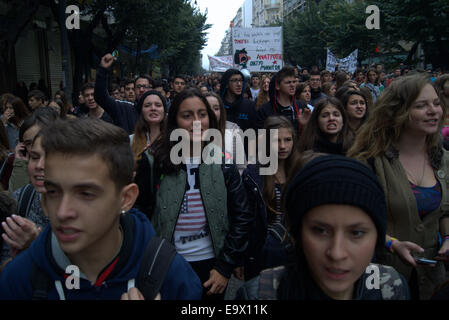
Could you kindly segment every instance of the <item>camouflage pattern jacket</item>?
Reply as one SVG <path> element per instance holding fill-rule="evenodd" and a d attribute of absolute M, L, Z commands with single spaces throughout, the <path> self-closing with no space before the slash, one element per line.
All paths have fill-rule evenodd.
<path fill-rule="evenodd" d="M 391 267 L 372 263 L 368 265 L 365 272 L 356 283 L 355 287 L 353 300 L 409 300 L 410 296 L 407 282 L 404 277 Z M 252 279 L 244 284 L 237 293 L 236 300 L 277 300 L 277 290 L 279 286 L 280 280 L 285 270 L 285 266 L 281 266 L 261 271 L 259 276 Z"/>

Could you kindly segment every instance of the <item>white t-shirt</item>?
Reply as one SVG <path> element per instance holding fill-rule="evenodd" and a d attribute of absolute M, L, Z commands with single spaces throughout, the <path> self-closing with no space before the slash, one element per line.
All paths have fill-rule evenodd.
<path fill-rule="evenodd" d="M 252 96 L 252 100 L 256 100 L 257 97 L 260 91 L 260 87 L 259 89 L 255 89 L 251 88 L 250 89 Z"/>
<path fill-rule="evenodd" d="M 187 261 L 200 261 L 213 258 L 215 257 L 212 242 L 203 204 L 200 191 L 199 178 L 199 165 L 186 163 L 187 175 L 187 181 L 188 187 L 184 196 L 174 234 L 174 243 L 178 253 L 182 255 Z"/>

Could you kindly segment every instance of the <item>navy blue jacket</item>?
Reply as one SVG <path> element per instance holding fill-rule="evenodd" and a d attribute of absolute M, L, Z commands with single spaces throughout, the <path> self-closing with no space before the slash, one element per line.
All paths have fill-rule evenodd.
<path fill-rule="evenodd" d="M 108 85 L 108 70 L 102 67 L 99 67 L 97 73 L 94 94 L 94 99 L 112 118 L 115 124 L 125 130 L 129 134 L 133 134 L 135 129 L 136 123 L 139 117 L 139 113 L 136 108 L 131 102 L 113 99 L 109 94 L 107 89 Z"/>
<path fill-rule="evenodd" d="M 291 106 L 281 106 L 278 101 L 277 97 L 277 93 L 275 87 L 276 80 L 276 76 L 273 76 L 270 82 L 269 89 L 269 94 L 270 100 L 266 103 L 259 107 L 257 111 L 256 118 L 256 128 L 261 130 L 264 126 L 264 121 L 270 116 L 276 115 L 279 116 L 284 115 L 290 120 L 298 135 L 300 135 L 299 127 L 300 127 L 298 120 L 299 116 L 295 107 L 294 106 L 291 114 Z M 292 106 L 296 104 L 298 111 L 302 109 L 303 110 L 307 108 L 307 104 L 293 97 L 291 102 Z"/>
<path fill-rule="evenodd" d="M 81 277 L 79 289 L 68 290 L 65 286 L 64 270 L 59 267 L 53 256 L 51 246 L 51 228 L 47 226 L 29 248 L 20 254 L 8 264 L 0 275 L 0 300 L 29 300 L 32 296 L 31 278 L 30 274 L 33 262 L 43 271 L 47 273 L 52 282 L 48 295 L 48 300 L 57 300 L 61 298 L 55 286 L 58 281 L 62 284 L 65 300 L 119 300 L 122 294 L 126 292 L 129 280 L 136 279 L 143 254 L 148 242 L 156 234 L 149 220 L 141 213 L 134 209 L 122 216 L 120 222 L 123 230 L 124 238 L 117 262 L 113 270 L 100 286 L 93 286 L 90 281 Z M 202 294 L 202 286 L 200 280 L 187 261 L 177 253 L 171 264 L 164 282 L 160 291 L 162 300 L 200 299 Z"/>

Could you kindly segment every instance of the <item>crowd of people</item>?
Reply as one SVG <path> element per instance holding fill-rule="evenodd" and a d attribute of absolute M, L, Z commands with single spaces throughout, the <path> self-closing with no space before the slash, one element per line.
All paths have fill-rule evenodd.
<path fill-rule="evenodd" d="M 117 83 L 109 76 L 114 57 L 108 53 L 101 59 L 95 81 L 84 84 L 73 106 L 62 90 L 51 99 L 42 90 L 20 91 L 1 95 L 0 150 L 2 191 L 0 195 L 1 237 L 0 299 L 104 299 L 223 300 L 231 277 L 244 281 L 236 295 L 236 299 L 325 300 L 408 300 L 449 299 L 449 74 L 430 74 L 426 71 L 397 68 L 389 76 L 381 64 L 352 74 L 342 70 L 334 72 L 286 66 L 274 74 L 252 74 L 249 78 L 240 70 L 230 69 L 222 74 L 192 77 L 176 76 L 171 82 L 143 75 Z M 277 166 L 271 174 L 265 174 L 268 164 L 248 158 L 253 152 L 250 141 L 241 133 L 250 129 L 276 130 L 275 140 L 263 135 L 258 138 L 257 149 L 265 142 L 276 156 Z M 70 266 L 76 266 L 79 272 L 73 277 Z M 172 160 L 180 155 L 182 162 Z"/>

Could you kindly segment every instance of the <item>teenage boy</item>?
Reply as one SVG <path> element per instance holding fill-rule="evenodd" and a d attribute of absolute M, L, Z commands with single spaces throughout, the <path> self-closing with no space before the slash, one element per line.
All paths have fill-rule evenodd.
<path fill-rule="evenodd" d="M 251 77 L 251 88 L 250 86 L 251 94 L 253 99 L 251 100 L 255 101 L 260 91 L 260 79 L 258 74 L 252 74 Z"/>
<path fill-rule="evenodd" d="M 255 103 L 243 97 L 243 93 L 245 90 L 246 83 L 242 72 L 236 69 L 228 69 L 224 74 L 221 80 L 220 91 L 220 95 L 224 103 L 226 114 L 226 120 L 236 123 L 243 131 L 247 130 L 249 128 L 255 129 Z"/>
<path fill-rule="evenodd" d="M 284 67 L 273 77 L 270 83 L 269 91 L 270 101 L 260 107 L 257 112 L 257 128 L 263 128 L 265 119 L 270 116 L 275 115 L 281 115 L 287 117 L 292 123 L 298 134 L 300 134 L 303 126 L 307 123 L 310 117 L 311 113 L 304 102 L 295 99 L 296 83 L 295 71 L 293 67 Z"/>
<path fill-rule="evenodd" d="M 318 103 L 318 101 L 324 98 L 326 98 L 326 95 L 322 92 L 321 87 L 321 75 L 319 71 L 312 71 L 310 74 L 310 81 L 311 95 L 311 99 L 310 103 L 313 107 L 314 106 Z"/>
<path fill-rule="evenodd" d="M 32 111 L 40 107 L 44 107 L 46 98 L 44 93 L 39 90 L 33 90 L 28 93 L 28 103 Z"/>
<path fill-rule="evenodd" d="M 148 243 L 155 234 L 151 224 L 144 214 L 136 210 L 131 210 L 138 194 L 138 186 L 132 182 L 133 177 L 134 161 L 127 133 L 114 125 L 95 119 L 77 119 L 59 120 L 42 131 L 42 146 L 45 152 L 45 192 L 42 197 L 42 207 L 50 221 L 50 225 L 46 227 L 28 249 L 11 261 L 0 275 L 0 299 L 31 299 L 33 295 L 32 283 L 36 284 L 46 277 L 48 280 L 45 294 L 47 299 L 81 299 L 85 300 L 104 299 L 110 300 L 119 299 L 133 287 Z M 202 291 L 201 284 L 197 276 L 182 256 L 176 254 L 169 267 L 160 291 L 161 299 L 200 299 Z"/>
<path fill-rule="evenodd" d="M 82 86 L 81 90 L 83 97 L 88 109 L 87 117 L 97 118 L 110 123 L 114 123 L 113 119 L 111 117 L 96 101 L 94 97 L 95 87 L 96 86 L 92 83 L 87 83 Z"/>

